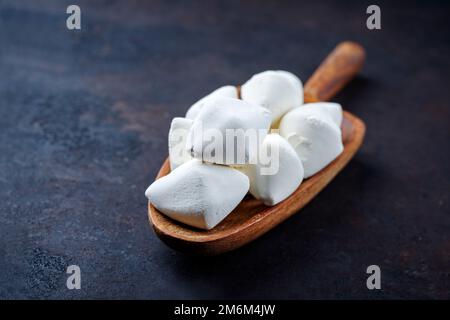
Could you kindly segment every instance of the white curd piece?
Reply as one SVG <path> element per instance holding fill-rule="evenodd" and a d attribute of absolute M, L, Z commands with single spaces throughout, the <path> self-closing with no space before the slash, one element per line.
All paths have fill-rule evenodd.
<path fill-rule="evenodd" d="M 193 122 L 194 121 L 189 119 L 177 117 L 172 120 L 168 137 L 169 159 L 171 172 L 180 165 L 192 159 L 189 152 L 186 149 L 186 138 L 191 127 Z"/>
<path fill-rule="evenodd" d="M 215 99 L 219 97 L 223 97 L 238 98 L 238 94 L 237 89 L 235 86 L 228 85 L 219 88 L 215 90 L 192 105 L 188 110 L 186 114 L 186 118 L 189 119 L 195 119 L 195 118 L 198 114 L 205 104 L 207 102 Z"/>
<path fill-rule="evenodd" d="M 303 86 L 299 78 L 289 72 L 280 70 L 276 71 L 270 70 L 253 75 L 241 88 L 241 95 L 243 100 L 258 104 L 266 108 L 272 112 L 272 123 L 274 124 L 288 111 L 303 104 Z"/>
<path fill-rule="evenodd" d="M 240 165 L 249 163 L 255 156 L 270 127 L 271 117 L 270 111 L 255 104 L 238 99 L 222 97 L 216 99 L 207 101 L 195 119 L 186 140 L 186 147 L 190 152 L 192 157 L 201 160 L 212 163 L 231 165 Z"/>
<path fill-rule="evenodd" d="M 249 180 L 247 176 L 235 169 L 225 166 L 204 163 L 194 159 L 178 167 L 168 175 L 161 178 L 152 183 L 145 192 L 146 196 L 157 209 L 164 214 L 173 219 L 191 226 L 203 229 L 211 229 L 221 222 L 240 202 L 249 190 Z"/>
<path fill-rule="evenodd" d="M 340 104 L 339 103 L 329 102 L 318 102 L 314 103 L 309 103 L 305 104 L 299 107 L 303 109 L 303 112 L 318 112 L 327 114 L 338 127 L 340 127 L 342 122 L 343 114 L 342 108 Z"/>
<path fill-rule="evenodd" d="M 282 137 L 274 132 L 266 136 L 262 145 L 263 153 L 268 155 L 270 151 L 272 155 L 270 162 L 262 161 L 255 165 L 251 164 L 239 168 L 239 170 L 248 176 L 250 181 L 250 192 L 254 197 L 263 201 L 266 205 L 271 206 L 275 205 L 290 196 L 300 185 L 303 179 L 304 173 L 303 166 L 301 161 L 293 147 Z M 263 172 L 263 168 L 268 169 Z M 276 165 L 273 161 L 277 161 Z"/>
<path fill-rule="evenodd" d="M 302 94 L 303 92 L 303 85 L 300 79 L 294 74 L 288 71 L 282 70 L 278 70 L 274 72 L 276 72 L 280 74 L 285 76 L 293 84 L 298 91 L 299 89 Z M 303 104 L 303 95 L 301 95 L 302 101 Z"/>
<path fill-rule="evenodd" d="M 298 108 L 293 109 L 282 118 L 280 125 L 280 135 L 284 137 L 294 148 L 302 162 L 304 170 L 304 178 L 308 178 L 322 169 L 335 159 L 343 150 L 343 147 L 340 128 L 337 123 L 341 123 L 342 115 L 340 105 L 336 104 L 317 104 L 306 104 Z"/>

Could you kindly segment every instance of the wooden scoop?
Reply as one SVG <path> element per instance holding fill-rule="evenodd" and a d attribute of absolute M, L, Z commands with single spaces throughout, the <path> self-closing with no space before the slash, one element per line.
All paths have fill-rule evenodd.
<path fill-rule="evenodd" d="M 362 143 L 365 132 L 365 125 L 360 119 L 348 112 L 344 112 L 342 127 L 344 150 L 333 162 L 310 178 L 304 180 L 298 189 L 284 201 L 272 207 L 265 206 L 262 202 L 248 194 L 243 200 L 220 224 L 208 231 L 197 229 L 177 222 L 165 216 L 149 203 L 148 208 L 149 218 L 158 237 L 169 246 L 177 250 L 191 254 L 210 255 L 215 255 L 236 249 L 254 240 L 297 212 L 319 193 L 342 169 L 354 155 Z M 365 51 L 360 45 L 350 42 L 343 42 L 337 46 L 315 72 L 306 84 L 304 90 L 305 102 L 327 101 L 331 98 L 358 73 L 362 66 L 365 58 Z M 156 178 L 157 179 L 170 173 L 169 160 L 167 159 L 161 168 Z"/>

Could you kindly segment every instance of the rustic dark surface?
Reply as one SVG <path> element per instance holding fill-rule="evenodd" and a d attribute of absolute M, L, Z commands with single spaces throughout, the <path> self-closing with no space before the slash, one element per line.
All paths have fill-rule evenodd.
<path fill-rule="evenodd" d="M 377 2 L 382 8 L 382 31 L 369 31 L 365 26 L 367 1 L 260 2 L 78 1 L 82 11 L 82 31 L 68 31 L 65 26 L 65 8 L 74 1 L 1 1 L 0 9 L 0 298 L 377 298 L 450 298 L 450 277 L 449 142 L 450 138 L 449 89 L 449 2 Z M 148 223 L 144 193 L 167 154 L 167 133 L 172 116 L 182 116 L 190 104 L 219 85 L 240 83 L 254 73 L 274 67 L 294 71 L 305 81 L 322 59 L 341 40 L 358 40 L 368 51 L 367 63 L 362 75 L 334 100 L 365 120 L 368 129 L 365 143 L 353 162 L 304 210 L 246 248 L 215 258 L 191 258 L 172 251 L 157 239 Z M 366 267 L 376 263 L 382 268 L 382 291 L 369 291 L 366 287 Z M 82 290 L 67 290 L 65 269 L 72 263 L 82 267 Z"/>

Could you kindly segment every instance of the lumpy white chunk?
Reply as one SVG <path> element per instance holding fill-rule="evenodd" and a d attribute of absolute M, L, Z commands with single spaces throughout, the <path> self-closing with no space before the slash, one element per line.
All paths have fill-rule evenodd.
<path fill-rule="evenodd" d="M 269 70 L 254 75 L 241 87 L 241 95 L 243 100 L 258 104 L 266 108 L 272 112 L 272 123 L 274 124 L 288 111 L 303 104 L 303 85 L 299 78 L 290 72 L 279 70 L 277 71 Z"/>
<path fill-rule="evenodd" d="M 339 104 L 331 104 L 315 103 L 313 104 L 306 104 L 298 108 L 293 109 L 282 118 L 279 129 L 281 134 L 291 145 L 295 150 L 302 162 L 304 170 L 304 177 L 308 178 L 324 168 L 338 156 L 343 151 L 343 147 L 340 128 L 338 124 L 342 121 L 342 111 Z"/>
<path fill-rule="evenodd" d="M 305 104 L 300 107 L 303 111 L 303 112 L 316 113 L 316 112 L 322 115 L 328 115 L 335 124 L 340 127 L 342 122 L 343 116 L 342 106 L 338 103 L 330 102 L 317 102 L 315 103 L 309 103 Z"/>
<path fill-rule="evenodd" d="M 169 158 L 170 166 L 171 170 L 173 170 L 182 164 L 192 159 L 189 152 L 186 149 L 186 138 L 191 127 L 193 122 L 194 121 L 189 119 L 177 117 L 172 120 L 169 132 L 168 138 Z"/>
<path fill-rule="evenodd" d="M 211 229 L 221 222 L 240 202 L 249 190 L 249 180 L 247 176 L 235 169 L 225 166 L 204 163 L 194 159 L 180 166 L 169 174 L 157 180 L 150 185 L 144 194 L 158 210 L 169 217 L 185 224 L 202 229 Z"/>
<path fill-rule="evenodd" d="M 261 158 L 258 164 L 252 164 L 241 167 L 239 170 L 248 176 L 250 181 L 250 192 L 254 197 L 263 201 L 265 205 L 273 206 L 289 197 L 300 185 L 303 179 L 304 172 L 302 163 L 293 147 L 280 135 L 272 133 L 267 135 L 261 147 L 264 154 L 271 154 L 270 161 L 266 161 Z"/>
<path fill-rule="evenodd" d="M 221 97 L 217 99 L 207 102 L 195 119 L 187 137 L 186 145 L 192 156 L 194 158 L 213 163 L 231 165 L 247 164 L 257 154 L 259 145 L 262 143 L 269 129 L 271 120 L 271 115 L 270 111 L 255 104 L 238 99 Z"/>
<path fill-rule="evenodd" d="M 238 98 L 238 94 L 237 89 L 235 86 L 228 85 L 219 88 L 215 90 L 192 105 L 188 110 L 186 114 L 186 118 L 189 119 L 195 119 L 198 114 L 207 102 L 215 99 L 219 97 L 221 97 Z"/>

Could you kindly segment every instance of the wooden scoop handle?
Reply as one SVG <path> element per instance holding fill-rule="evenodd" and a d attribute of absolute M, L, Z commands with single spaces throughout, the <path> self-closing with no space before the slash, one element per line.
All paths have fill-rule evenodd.
<path fill-rule="evenodd" d="M 347 41 L 339 44 L 328 56 L 316 70 L 307 82 L 304 89 L 304 94 L 305 102 L 309 102 L 326 101 L 332 98 L 359 72 L 363 65 L 365 58 L 365 52 L 362 46 L 354 42 Z"/>

